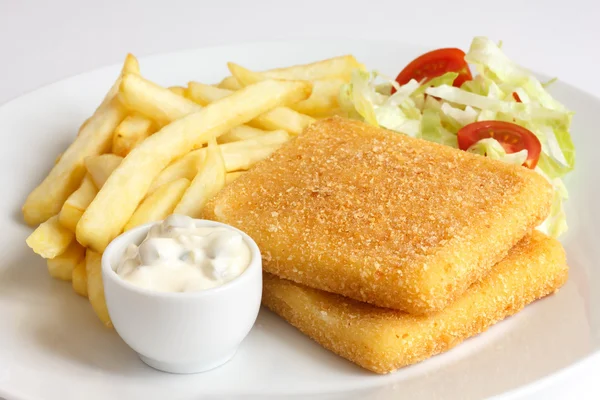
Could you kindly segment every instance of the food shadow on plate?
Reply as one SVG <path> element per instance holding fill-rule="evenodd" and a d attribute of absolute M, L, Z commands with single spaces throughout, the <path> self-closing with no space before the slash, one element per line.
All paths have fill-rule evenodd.
<path fill-rule="evenodd" d="M 446 389 L 469 384 L 469 380 L 483 371 L 495 370 L 497 364 L 510 363 L 521 373 L 504 373 L 500 371 L 495 383 L 482 389 L 481 396 L 487 396 L 526 383 L 531 379 L 539 379 L 544 375 L 530 370 L 528 366 L 544 361 L 546 373 L 551 373 L 580 358 L 590 345 L 589 339 L 583 315 L 570 313 L 574 303 L 582 302 L 577 286 L 574 282 L 570 282 L 554 296 L 536 301 L 521 312 L 502 321 L 481 334 L 469 339 L 447 352 L 415 365 L 403 368 L 389 375 L 381 376 L 358 369 L 349 369 L 340 364 L 332 365 L 331 368 L 345 367 L 345 375 L 359 377 L 358 372 L 369 379 L 370 388 L 356 388 L 365 391 L 365 398 L 378 398 L 378 394 L 411 395 L 407 398 L 422 399 L 429 399 L 436 394 L 442 398 Z M 300 343 L 300 339 L 293 339 L 298 352 L 315 358 L 314 363 L 338 361 L 342 363 L 351 364 L 327 351 L 304 336 L 305 343 Z M 552 338 L 538 338 L 538 325 L 555 326 L 556 338 L 562 339 L 564 343 L 569 342 L 576 329 L 580 340 L 569 349 L 561 346 L 552 354 L 547 353 L 548 342 Z M 287 329 L 295 330 L 288 324 L 287 328 L 277 325 L 277 334 L 290 340 L 295 334 Z M 429 387 L 433 383 L 440 383 L 441 379 L 444 383 L 439 390 Z M 452 376 L 451 380 L 445 379 L 446 375 Z M 549 309 L 555 312 L 544 312 Z M 296 335 L 301 335 L 297 330 Z"/>
<path fill-rule="evenodd" d="M 19 337 L 28 352 L 37 352 L 54 354 L 59 362 L 71 363 L 76 362 L 93 369 L 113 372 L 121 374 L 128 374 L 145 367 L 135 354 L 121 340 L 114 330 L 105 328 L 95 315 L 88 300 L 77 295 L 73 290 L 70 283 L 53 279 L 47 274 L 45 262 L 21 244 L 23 248 L 17 257 L 4 262 L 0 274 L 0 314 L 9 316 L 7 323 L 17 325 Z"/>

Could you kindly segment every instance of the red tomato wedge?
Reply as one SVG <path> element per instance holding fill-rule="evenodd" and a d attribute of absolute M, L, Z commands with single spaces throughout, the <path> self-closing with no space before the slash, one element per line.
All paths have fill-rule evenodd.
<path fill-rule="evenodd" d="M 459 130 L 457 135 L 459 149 L 466 150 L 481 139 L 490 138 L 496 139 L 508 153 L 514 153 L 526 149 L 529 155 L 523 165 L 533 170 L 538 162 L 541 151 L 541 145 L 539 140 L 532 132 L 525 128 L 514 123 L 502 121 L 482 121 L 469 124 Z"/>
<path fill-rule="evenodd" d="M 419 81 L 425 80 L 425 82 L 449 72 L 456 72 L 459 74 L 452 85 L 459 88 L 465 81 L 472 80 L 472 75 L 468 65 L 464 58 L 466 53 L 457 48 L 442 48 L 423 54 L 411 62 L 401 71 L 396 80 L 400 85 L 404 85 L 412 79 Z M 392 89 L 392 93 L 396 90 Z"/>

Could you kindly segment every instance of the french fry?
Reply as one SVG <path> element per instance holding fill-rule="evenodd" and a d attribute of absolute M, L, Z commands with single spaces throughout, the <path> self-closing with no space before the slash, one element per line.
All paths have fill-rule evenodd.
<path fill-rule="evenodd" d="M 186 97 L 186 88 L 179 86 L 172 86 L 167 89 L 171 91 L 171 92 L 180 96 Z"/>
<path fill-rule="evenodd" d="M 340 116 L 342 117 L 346 115 L 346 114 L 341 108 L 337 107 L 338 108 L 332 108 L 326 112 L 320 113 L 317 118 L 322 119 L 331 117 L 336 116 Z"/>
<path fill-rule="evenodd" d="M 87 283 L 86 260 L 84 257 L 77 265 L 72 272 L 72 285 L 75 292 L 81 296 L 88 298 Z"/>
<path fill-rule="evenodd" d="M 88 172 L 79 188 L 65 201 L 59 215 L 59 220 L 61 224 L 74 232 L 76 231 L 76 226 L 84 212 L 94 199 L 98 192 L 98 187 L 102 187 L 110 175 L 122 161 L 121 157 L 111 154 L 104 154 L 104 155 L 88 157 L 85 162 Z"/>
<path fill-rule="evenodd" d="M 316 80 L 323 79 L 338 78 L 348 82 L 354 69 L 365 69 L 364 65 L 358 62 L 354 56 L 350 55 L 345 55 L 307 64 L 299 65 L 283 68 L 273 69 L 262 73 L 266 77 L 272 79 L 303 80 Z M 217 85 L 220 88 L 235 90 L 239 90 L 242 85 L 233 77 L 227 77 Z"/>
<path fill-rule="evenodd" d="M 284 143 L 289 140 L 289 133 L 280 130 L 264 134 L 251 139 L 219 145 L 225 165 L 226 171 L 229 172 L 248 169 L 253 164 L 267 157 Z M 162 171 L 156 178 L 149 189 L 148 194 L 152 193 L 164 184 L 180 178 L 186 178 L 192 181 L 197 174 L 199 165 L 203 162 L 206 152 L 206 148 L 201 148 L 187 154 L 174 162 Z"/>
<path fill-rule="evenodd" d="M 25 221 L 30 225 L 35 225 L 43 222 L 59 212 L 68 196 L 78 188 L 85 174 L 84 159 L 89 156 L 101 154 L 109 150 L 112 142 L 112 135 L 114 130 L 126 115 L 125 110 L 115 98 L 120 84 L 121 77 L 119 77 L 91 118 L 83 126 L 80 133 L 40 185 L 31 192 L 24 203 L 22 210 Z M 121 74 L 134 73 L 139 73 L 139 66 L 134 56 L 128 54 Z"/>
<path fill-rule="evenodd" d="M 87 288 L 87 295 L 94 311 L 101 321 L 106 327 L 112 327 L 112 323 L 108 311 L 105 299 L 102 275 L 102 268 L 101 264 L 102 254 L 93 251 L 88 249 L 85 256 L 85 268 Z"/>
<path fill-rule="evenodd" d="M 266 130 L 277 130 L 282 129 L 293 135 L 298 135 L 310 124 L 316 120 L 312 117 L 305 115 L 286 107 L 278 107 L 253 119 L 248 124 L 254 127 Z M 224 98 L 234 93 L 233 91 L 191 81 L 188 85 L 188 96 L 197 103 L 202 105 L 206 105 Z"/>
<path fill-rule="evenodd" d="M 115 130 L 113 137 L 112 148 L 112 153 L 122 157 L 124 157 L 137 145 L 152 133 L 153 124 L 151 120 L 139 115 L 130 115 L 123 120 Z"/>
<path fill-rule="evenodd" d="M 190 181 L 194 178 L 198 171 L 198 167 L 202 161 L 205 155 L 205 147 L 191 152 L 180 158 L 172 163 L 162 171 L 159 174 L 152 183 L 147 193 L 148 197 L 161 187 L 180 178 L 184 178 Z"/>
<path fill-rule="evenodd" d="M 91 117 L 89 117 L 82 123 L 78 131 L 77 136 L 79 136 L 84 128 L 88 123 L 90 121 Z M 132 55 L 128 55 L 126 59 L 126 63 L 127 63 L 130 57 L 134 57 Z M 137 65 L 138 70 L 139 69 L 139 65 Z M 137 62 L 137 60 L 134 61 Z"/>
<path fill-rule="evenodd" d="M 345 55 L 306 64 L 269 70 L 264 72 L 264 75 L 272 79 L 301 80 L 315 80 L 333 78 L 340 78 L 348 82 L 351 78 L 353 70 L 358 69 L 364 70 L 365 66 L 356 60 L 355 56 L 349 55 Z"/>
<path fill-rule="evenodd" d="M 120 233 L 147 192 L 156 176 L 173 160 L 184 155 L 190 151 L 269 110 L 282 105 L 297 102 L 307 98 L 311 91 L 311 84 L 304 82 L 282 81 L 263 81 L 241 90 L 192 114 L 171 123 L 135 147 L 111 175 L 85 212 L 78 224 L 76 230 L 77 240 L 83 245 L 99 252 L 103 252 L 109 242 Z"/>
<path fill-rule="evenodd" d="M 220 144 L 250 139 L 266 134 L 268 131 L 263 130 L 244 125 L 236 127 L 227 133 L 219 137 L 217 141 Z"/>
<path fill-rule="evenodd" d="M 69 230 L 60 224 L 58 216 L 57 214 L 38 226 L 34 231 L 26 240 L 27 245 L 37 254 L 47 259 L 51 259 L 65 252 L 73 240 L 74 236 L 72 231 Z"/>
<path fill-rule="evenodd" d="M 241 141 L 227 143 L 220 146 L 222 155 L 225 162 L 226 171 L 231 172 L 248 169 L 257 162 L 266 158 L 290 139 L 289 135 L 286 131 L 278 130 L 254 138 Z"/>
<path fill-rule="evenodd" d="M 238 178 L 246 172 L 244 171 L 234 171 L 236 172 L 231 172 L 227 173 L 225 179 L 225 183 L 226 185 L 232 182 Z"/>
<path fill-rule="evenodd" d="M 192 81 L 188 83 L 188 95 L 190 99 L 204 107 L 209 104 L 222 99 L 234 93 L 234 90 L 227 89 L 204 84 L 197 82 Z"/>
<path fill-rule="evenodd" d="M 340 79 L 330 79 L 324 80 L 313 81 L 314 87 L 314 92 L 308 99 L 299 102 L 290 107 L 300 113 L 309 115 L 318 118 L 329 117 L 339 110 L 339 97 L 340 89 L 344 83 L 344 81 Z"/>
<path fill-rule="evenodd" d="M 219 88 L 234 91 L 241 89 L 242 87 L 237 80 L 232 76 L 230 76 L 225 78 L 215 87 Z"/>
<path fill-rule="evenodd" d="M 199 111 L 202 108 L 194 102 L 152 82 L 144 78 L 137 74 L 125 74 L 122 79 L 119 90 L 119 99 L 125 106 L 131 110 L 139 113 L 154 121 L 161 126 L 166 125 L 191 113 Z"/>
<path fill-rule="evenodd" d="M 180 87 L 166 89 L 147 80 L 140 76 L 124 77 L 122 87 L 121 100 L 131 109 L 137 112 L 144 113 L 157 121 L 161 126 L 173 121 L 181 118 L 191 113 L 199 111 L 201 108 L 191 100 L 178 98 L 172 94 Z M 223 98 L 232 93 L 227 91 L 225 95 L 221 95 L 218 99 Z M 113 153 L 117 154 L 114 150 L 113 144 Z M 209 104 L 205 102 L 204 105 Z"/>
<path fill-rule="evenodd" d="M 97 188 L 101 188 L 113 172 L 122 162 L 123 158 L 114 154 L 102 154 L 104 155 L 92 156 L 85 159 L 85 164 L 87 171 L 91 177 L 92 180 Z"/>
<path fill-rule="evenodd" d="M 315 121 L 313 117 L 300 113 L 288 107 L 278 107 L 250 121 L 249 125 L 266 130 L 284 130 L 293 135 L 300 135 L 306 127 Z"/>
<path fill-rule="evenodd" d="M 84 178 L 79 188 L 69 196 L 63 205 L 59 214 L 59 223 L 73 232 L 76 230 L 76 226 L 84 212 L 96 195 L 98 191 L 89 173 Z"/>
<path fill-rule="evenodd" d="M 238 178 L 246 173 L 246 171 L 237 171 L 233 172 L 228 172 L 226 176 L 225 174 L 225 184 L 227 185 L 234 181 Z"/>
<path fill-rule="evenodd" d="M 146 197 L 138 207 L 126 225 L 123 231 L 126 231 L 140 225 L 147 223 L 161 220 L 173 213 L 173 211 L 190 185 L 190 180 L 184 178 L 180 178 L 161 186 L 153 193 Z"/>
<path fill-rule="evenodd" d="M 46 260 L 49 273 L 53 278 L 68 281 L 72 281 L 72 274 L 75 267 L 85 258 L 85 249 L 76 241 L 73 240 L 65 252 L 51 259 Z"/>
<path fill-rule="evenodd" d="M 240 141 L 232 142 L 220 145 L 221 151 L 224 154 L 226 165 L 231 162 L 226 159 L 231 153 L 235 153 L 240 149 L 246 149 L 256 147 L 265 147 L 273 145 L 280 145 L 286 142 L 290 139 L 290 135 L 285 130 L 275 130 L 273 131 L 263 131 L 263 134 Z M 237 170 L 239 168 L 232 168 L 236 166 L 231 164 L 228 168 L 228 172 Z"/>
<path fill-rule="evenodd" d="M 186 215 L 195 218 L 199 217 L 204 204 L 224 187 L 226 172 L 224 163 L 219 146 L 218 147 L 215 140 L 211 141 L 206 149 L 206 154 L 197 174 L 185 192 L 180 201 L 175 208 L 174 213 Z"/>
<path fill-rule="evenodd" d="M 345 83 L 342 79 L 328 79 L 326 80 L 320 80 L 312 81 L 314 86 L 313 94 L 307 99 L 291 106 L 291 108 L 303 114 L 306 114 L 314 117 L 321 118 L 326 116 L 330 116 L 339 109 L 339 94 L 341 86 Z"/>
<path fill-rule="evenodd" d="M 264 80 L 268 79 L 265 74 L 258 72 L 253 71 L 246 68 L 233 62 L 227 63 L 228 68 L 232 75 L 239 83 L 243 87 Z"/>
<path fill-rule="evenodd" d="M 313 90 L 311 96 L 307 99 L 299 102 L 290 106 L 295 111 L 315 117 L 319 117 L 327 114 L 339 107 L 338 99 L 341 86 L 345 83 L 344 79 L 336 78 L 321 79 L 311 81 L 313 84 Z M 269 78 L 266 73 L 259 73 L 251 71 L 234 63 L 228 63 L 229 70 L 242 86 L 256 83 Z"/>

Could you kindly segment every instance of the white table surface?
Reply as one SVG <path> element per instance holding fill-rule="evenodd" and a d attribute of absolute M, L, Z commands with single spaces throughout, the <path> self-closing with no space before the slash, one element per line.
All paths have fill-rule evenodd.
<path fill-rule="evenodd" d="M 498 1 L 438 0 L 414 1 L 346 0 L 342 1 L 312 0 L 295 1 L 275 0 L 152 1 L 120 0 L 89 1 L 79 0 L 0 0 L 0 104 L 48 83 L 105 65 L 120 62 L 127 51 L 140 56 L 170 51 L 240 42 L 298 38 L 336 38 L 393 39 L 432 47 L 453 46 L 467 48 L 473 35 L 486 35 L 496 40 L 503 39 L 506 53 L 522 64 L 532 69 L 560 79 L 600 97 L 599 64 L 600 2 L 592 0 L 502 0 Z M 530 399 L 600 399 L 600 361 L 591 364 L 573 376 L 561 380 Z"/>

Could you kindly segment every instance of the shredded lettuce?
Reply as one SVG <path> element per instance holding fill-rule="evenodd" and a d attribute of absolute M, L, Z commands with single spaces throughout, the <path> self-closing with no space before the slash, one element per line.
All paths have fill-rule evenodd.
<path fill-rule="evenodd" d="M 546 88 L 552 81 L 542 83 L 526 69 L 513 62 L 504 54 L 499 45 L 484 37 L 475 37 L 465 58 L 478 73 L 473 79 L 462 84 L 460 88 L 452 86 L 458 74 L 450 72 L 426 82 L 411 81 L 403 85 L 377 72 L 355 71 L 349 83 L 343 86 L 340 92 L 339 104 L 348 117 L 357 119 L 401 133 L 457 148 L 457 132 L 464 126 L 476 121 L 495 120 L 514 122 L 528 129 L 538 137 L 542 146 L 542 151 L 536 168 L 553 186 L 555 195 L 551 215 L 539 228 L 553 236 L 557 236 L 566 230 L 566 221 L 562 204 L 568 197 L 561 178 L 575 167 L 575 149 L 569 133 L 573 113 L 550 95 Z M 508 155 L 501 144 L 492 138 L 481 140 L 473 145 L 468 151 L 513 164 L 522 165 L 528 156 L 526 150 Z M 396 91 L 391 95 L 392 87 Z M 520 101 L 516 101 L 515 94 Z"/>
<path fill-rule="evenodd" d="M 478 114 L 476 110 L 469 106 L 465 107 L 465 110 L 455 107 L 454 107 L 447 103 L 443 103 L 441 106 L 441 111 L 446 115 L 450 117 L 462 126 L 467 125 L 476 121 Z"/>
<path fill-rule="evenodd" d="M 425 84 L 422 85 L 414 91 L 415 96 L 416 95 L 424 94 L 426 89 L 430 87 L 435 87 L 443 85 L 452 85 L 455 80 L 459 74 L 454 72 L 449 72 L 434 78 L 430 80 Z"/>
<path fill-rule="evenodd" d="M 446 145 L 454 148 L 458 147 L 456 134 L 452 133 L 443 127 L 440 115 L 441 113 L 431 108 L 424 110 L 421 125 L 421 137 L 424 139 Z"/>
<path fill-rule="evenodd" d="M 501 144 L 494 138 L 488 138 L 479 140 L 466 151 L 476 154 L 482 155 L 511 164 L 518 165 L 522 165 L 527 159 L 528 153 L 525 149 L 515 153 L 507 153 Z"/>
<path fill-rule="evenodd" d="M 546 178 L 553 187 L 554 190 L 550 214 L 548 217 L 537 229 L 553 237 L 557 237 L 567 231 L 568 227 L 566 221 L 566 216 L 563 203 L 568 199 L 568 193 L 563 181 L 559 178 L 552 178 L 545 174 L 540 167 L 538 161 L 538 166 L 536 167 L 536 171 Z"/>

